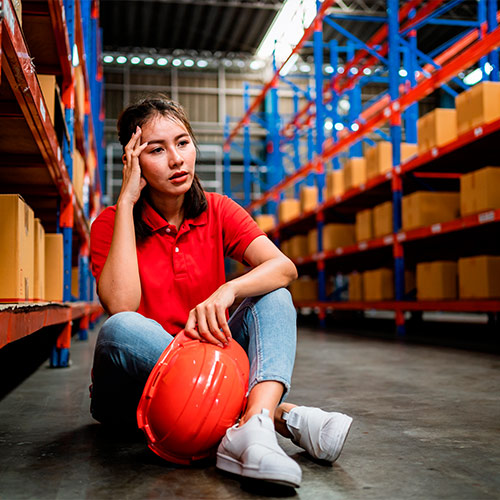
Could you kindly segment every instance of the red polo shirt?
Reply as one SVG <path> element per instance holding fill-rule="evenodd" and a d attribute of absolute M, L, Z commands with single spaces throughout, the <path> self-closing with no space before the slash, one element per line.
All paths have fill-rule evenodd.
<path fill-rule="evenodd" d="M 143 218 L 154 233 L 136 245 L 142 292 L 139 313 L 158 322 L 171 334 L 175 334 L 184 328 L 190 310 L 210 296 L 225 280 L 224 258 L 229 257 L 242 262 L 244 253 L 249 244 L 257 237 L 264 234 L 246 211 L 235 202 L 227 197 L 214 193 L 205 193 L 208 201 L 208 209 L 194 219 L 186 219 L 178 229 L 171 225 L 148 204 L 144 203 Z M 105 209 L 92 224 L 90 249 L 92 274 L 98 281 L 107 257 L 111 243 L 116 209 L 116 205 Z"/>

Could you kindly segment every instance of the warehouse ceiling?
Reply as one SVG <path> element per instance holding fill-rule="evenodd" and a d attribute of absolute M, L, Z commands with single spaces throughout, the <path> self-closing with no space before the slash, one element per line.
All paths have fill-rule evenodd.
<path fill-rule="evenodd" d="M 100 5 L 104 52 L 150 53 L 164 53 L 168 54 L 187 53 L 225 57 L 233 55 L 253 55 L 282 4 L 282 0 L 129 0 L 101 0 Z M 380 17 L 386 16 L 386 0 L 338 0 L 329 12 L 339 15 L 337 21 L 341 26 L 364 42 L 382 25 L 376 22 L 367 23 L 342 19 L 342 15 L 351 14 Z M 429 25 L 419 31 L 418 41 L 420 49 L 426 53 L 466 29 L 452 26 L 437 26 Z M 477 0 L 465 0 L 442 16 L 449 19 L 474 20 L 477 15 Z M 324 40 L 336 39 L 341 44 L 347 39 L 329 26 L 324 27 Z M 431 0 L 423 0 L 421 5 L 425 6 Z M 451 4 L 449 0 L 442 5 Z"/>

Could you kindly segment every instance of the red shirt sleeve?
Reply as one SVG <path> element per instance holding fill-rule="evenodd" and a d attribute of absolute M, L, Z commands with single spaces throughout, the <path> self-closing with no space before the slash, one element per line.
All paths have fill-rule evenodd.
<path fill-rule="evenodd" d="M 249 244 L 256 238 L 262 235 L 266 235 L 257 225 L 251 216 L 237 203 L 226 196 L 221 197 L 220 214 L 222 222 L 223 233 L 224 255 L 240 262 L 243 262 L 243 256 Z"/>
<path fill-rule="evenodd" d="M 116 209 L 114 206 L 106 208 L 92 223 L 90 234 L 90 249 L 91 271 L 97 283 L 107 258 L 111 244 L 113 233 Z"/>

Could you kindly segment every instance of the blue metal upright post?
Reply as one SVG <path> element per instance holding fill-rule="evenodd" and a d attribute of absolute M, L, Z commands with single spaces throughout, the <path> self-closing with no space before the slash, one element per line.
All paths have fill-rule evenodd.
<path fill-rule="evenodd" d="M 223 191 L 226 196 L 231 197 L 232 193 L 231 186 L 231 155 L 230 157 L 231 145 L 227 141 L 230 134 L 230 129 L 229 118 L 230 117 L 226 116 L 224 126 L 224 135 L 223 158 L 223 166 L 224 170 L 223 175 Z"/>
<path fill-rule="evenodd" d="M 497 0 L 487 0 L 487 11 L 488 33 L 494 30 L 498 27 L 497 12 L 498 7 L 497 4 Z M 488 56 L 488 60 L 491 66 L 492 66 L 492 70 L 489 76 L 491 81 L 499 82 L 499 54 L 498 49 L 494 49 Z"/>
<path fill-rule="evenodd" d="M 416 85 L 416 79 L 415 74 L 417 67 L 417 34 L 416 30 L 411 30 L 408 35 L 410 46 L 410 50 L 404 51 L 405 68 L 407 71 L 407 81 L 412 88 Z M 417 131 L 418 109 L 418 103 L 411 104 L 405 112 L 405 139 L 406 143 L 417 144 Z M 412 9 L 409 16 L 410 19 L 414 17 L 415 13 L 415 9 Z"/>
<path fill-rule="evenodd" d="M 243 150 L 243 159 L 244 171 L 243 175 L 244 197 L 244 204 L 247 205 L 251 203 L 251 185 L 252 181 L 251 168 L 251 149 L 249 123 L 250 119 L 248 117 L 243 126 L 243 137 L 244 141 Z M 246 114 L 250 106 L 250 92 L 249 85 L 246 81 L 244 84 L 244 92 L 243 96 L 244 100 L 244 113 Z"/>
<path fill-rule="evenodd" d="M 331 87 L 332 98 L 331 101 L 331 109 L 330 116 L 332 120 L 332 127 L 331 134 L 333 141 L 337 141 L 338 135 L 335 126 L 339 119 L 338 112 L 338 96 L 335 88 Z M 331 78 L 333 79 L 337 75 L 338 57 L 338 44 L 336 40 L 333 40 L 329 42 L 330 48 L 330 56 L 329 61 L 332 68 L 332 73 Z M 340 161 L 338 155 L 335 155 L 332 160 L 332 165 L 334 170 L 340 169 Z"/>

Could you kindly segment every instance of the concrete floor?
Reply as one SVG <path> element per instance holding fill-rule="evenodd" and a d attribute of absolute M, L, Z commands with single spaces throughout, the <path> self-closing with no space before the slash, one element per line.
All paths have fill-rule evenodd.
<path fill-rule="evenodd" d="M 141 435 L 127 437 L 109 434 L 89 416 L 88 383 L 95 331 L 88 342 L 74 341 L 72 348 L 72 367 L 53 371 L 44 364 L 0 401 L 0 499 L 145 499 L 152 498 L 221 499 L 294 497 L 304 499 L 500 499 L 500 357 L 491 354 L 394 342 L 301 328 L 291 401 L 346 412 L 354 417 L 353 426 L 340 460 L 331 467 L 315 463 L 289 441 L 281 440 L 284 449 L 298 461 L 303 471 L 303 485 L 296 490 L 246 482 L 218 472 L 211 463 L 192 468 L 176 468 L 158 458 L 148 450 Z"/>

